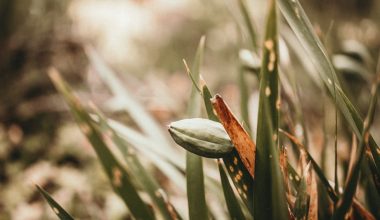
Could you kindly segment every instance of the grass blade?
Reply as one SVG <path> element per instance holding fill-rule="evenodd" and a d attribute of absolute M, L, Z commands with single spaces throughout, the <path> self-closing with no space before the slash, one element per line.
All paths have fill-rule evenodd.
<path fill-rule="evenodd" d="M 256 147 L 248 134 L 245 130 L 240 124 L 229 108 L 224 101 L 219 95 L 216 95 L 211 101 L 219 119 L 223 125 L 227 132 L 231 140 L 238 152 L 243 163 L 249 172 L 253 179 L 254 178 L 255 164 L 255 155 Z"/>
<path fill-rule="evenodd" d="M 301 152 L 302 150 L 305 154 L 306 152 L 307 159 L 310 160 L 314 170 L 318 176 L 321 182 L 324 186 L 325 187 L 330 198 L 335 202 L 339 199 L 337 194 L 335 193 L 334 189 L 330 184 L 328 180 L 324 174 L 322 170 L 308 151 L 301 143 L 301 142 L 297 140 L 297 138 L 285 131 L 281 130 L 280 131 L 281 133 L 288 137 L 290 141 L 291 141 L 298 146 Z"/>
<path fill-rule="evenodd" d="M 317 182 L 315 176 L 315 174 L 312 169 L 310 172 L 310 176 L 308 184 L 309 186 L 310 204 L 309 203 L 308 219 L 311 220 L 318 220 L 318 195 Z"/>
<path fill-rule="evenodd" d="M 249 10 L 247 6 L 246 0 L 238 0 L 239 4 L 239 7 L 244 19 L 244 21 L 248 30 L 249 35 L 253 49 L 256 53 L 258 51 L 257 40 L 257 34 L 254 26 L 251 19 L 251 14 L 250 16 Z"/>
<path fill-rule="evenodd" d="M 361 169 L 361 165 L 365 152 L 366 147 L 369 141 L 369 130 L 374 118 L 374 115 L 377 103 L 377 92 L 379 87 L 380 79 L 380 70 L 375 83 L 371 91 L 371 97 L 370 104 L 366 118 L 364 122 L 364 127 L 361 136 L 359 140 L 358 150 L 355 158 L 355 162 L 352 168 L 351 172 L 349 172 L 346 182 L 346 186 L 342 195 L 342 197 L 337 204 L 337 208 L 333 216 L 334 219 L 340 219 L 344 218 L 347 212 L 351 206 L 353 201 L 359 179 Z"/>
<path fill-rule="evenodd" d="M 69 106 L 76 119 L 79 126 L 84 134 L 88 139 L 97 154 L 114 190 L 122 199 L 129 208 L 134 217 L 141 219 L 154 219 L 154 215 L 152 211 L 144 202 L 139 195 L 135 187 L 132 183 L 130 173 L 120 163 L 114 156 L 108 148 L 96 126 L 92 121 L 90 116 L 81 104 L 78 98 L 72 94 L 71 90 L 64 81 L 55 69 L 50 69 L 49 75 L 55 86 L 62 95 Z"/>
<path fill-rule="evenodd" d="M 164 160 L 168 162 L 177 168 L 181 170 L 185 170 L 184 162 L 186 161 L 179 158 L 175 158 L 176 153 L 169 153 L 161 149 L 165 149 L 164 144 L 156 142 L 154 140 L 146 138 L 143 134 L 128 126 L 114 120 L 108 118 L 107 122 L 111 128 L 115 130 L 119 135 L 129 143 L 136 146 L 140 146 L 139 150 L 146 150 L 158 156 Z"/>
<path fill-rule="evenodd" d="M 255 172 L 254 193 L 254 219 L 288 219 L 289 217 L 287 202 L 286 198 L 283 178 L 279 162 L 278 133 L 279 104 L 278 77 L 278 47 L 277 24 L 277 9 L 275 0 L 269 1 L 269 13 L 267 19 L 265 39 L 264 43 L 262 63 L 260 77 L 260 93 L 259 108 L 256 145 L 257 144 Z"/>
<path fill-rule="evenodd" d="M 204 178 L 203 171 L 203 165 L 202 158 L 192 153 L 187 152 L 186 157 L 186 162 L 187 170 L 186 168 L 187 186 L 187 191 L 189 210 L 189 220 L 196 220 L 198 219 L 203 220 L 208 219 L 208 211 L 206 203 L 205 194 Z"/>
<path fill-rule="evenodd" d="M 234 192 L 230 185 L 226 172 L 223 166 L 219 160 L 218 161 L 218 166 L 220 174 L 222 186 L 228 210 L 230 214 L 231 219 L 242 220 L 246 219 L 245 218 L 240 206 L 239 202 L 235 196 Z"/>
<path fill-rule="evenodd" d="M 322 44 L 315 33 L 309 20 L 301 6 L 297 0 L 278 0 L 279 6 L 286 20 L 287 20 L 307 54 L 310 57 L 312 62 L 319 73 L 319 75 L 329 92 L 334 95 L 336 91 L 336 104 L 357 137 L 360 137 L 363 130 L 363 120 L 351 102 L 341 88 L 338 78 L 331 62 L 327 57 L 327 53 Z M 380 167 L 380 149 L 370 134 L 369 139 L 369 146 L 377 167 Z"/>
<path fill-rule="evenodd" d="M 186 154 L 186 167 L 187 187 L 187 191 L 189 210 L 189 220 L 204 220 L 208 219 L 208 209 L 206 204 L 205 191 L 204 181 L 203 166 L 202 158 L 192 153 L 188 152 Z M 205 39 L 206 38 L 202 37 L 199 44 L 195 57 L 193 64 L 192 71 L 192 77 L 195 81 L 199 81 L 200 71 L 200 67 L 203 57 Z M 195 117 L 199 116 L 200 112 L 200 98 L 198 94 L 197 88 L 193 85 L 190 98 L 187 115 L 190 117 Z"/>
<path fill-rule="evenodd" d="M 114 101 L 123 106 L 128 113 L 129 113 L 131 117 L 142 130 L 148 136 L 160 143 L 165 143 L 164 146 L 171 146 L 162 131 L 162 129 L 155 120 L 148 113 L 141 104 L 136 101 L 125 88 L 120 81 L 117 76 L 104 62 L 92 47 L 87 47 L 86 50 L 87 55 L 89 58 L 96 71 L 95 71 L 103 80 L 114 95 L 115 96 Z"/>
<path fill-rule="evenodd" d="M 353 208 L 355 211 L 360 217 L 360 219 L 367 220 L 375 220 L 375 217 L 366 209 L 357 201 L 355 199 L 353 202 Z"/>
<path fill-rule="evenodd" d="M 155 142 L 151 139 L 147 139 L 144 135 L 133 129 L 116 121 L 107 118 L 107 123 L 111 128 L 117 132 L 118 136 L 122 138 L 126 142 L 133 146 L 137 150 L 142 153 L 145 157 L 149 158 L 156 167 L 162 171 L 162 173 L 166 175 L 177 187 L 183 191 L 187 190 L 186 189 L 186 184 L 184 176 L 181 172 L 185 172 L 185 160 L 181 158 L 175 157 L 171 154 L 163 150 L 162 143 Z M 92 117 L 94 122 L 100 126 L 100 122 L 98 117 Z"/>
<path fill-rule="evenodd" d="M 296 219 L 308 219 L 308 214 L 310 202 L 310 196 L 308 192 L 308 186 L 307 182 L 310 174 L 309 175 L 310 169 L 310 162 L 304 169 L 304 171 L 303 176 L 302 176 L 300 184 L 297 190 L 297 195 L 295 203 L 294 211 L 294 215 Z"/>
<path fill-rule="evenodd" d="M 380 195 L 380 169 L 376 167 L 376 165 L 373 159 L 372 155 L 367 147 L 366 153 L 367 159 L 372 176 L 373 181 L 375 186 L 377 190 L 379 195 Z"/>
<path fill-rule="evenodd" d="M 250 122 L 249 117 L 248 103 L 249 93 L 247 86 L 247 82 L 244 80 L 246 79 L 245 74 L 245 70 L 242 66 L 239 71 L 239 79 L 240 99 L 241 99 L 240 103 L 242 118 L 244 122 L 244 126 L 249 130 L 251 130 Z M 257 53 L 258 51 L 257 39 L 257 35 L 254 24 L 253 24 L 249 10 L 246 0 L 238 0 L 240 10 L 244 20 L 246 28 L 247 28 L 250 39 L 251 45 L 254 52 Z"/>
<path fill-rule="evenodd" d="M 37 184 L 36 186 L 38 190 L 43 196 L 50 206 L 54 212 L 59 218 L 59 219 L 64 220 L 74 220 L 74 218 L 61 207 L 46 191 L 39 186 Z"/>
<path fill-rule="evenodd" d="M 156 206 L 158 208 L 159 212 L 164 219 L 182 219 L 177 213 L 175 209 L 172 204 L 168 201 L 167 196 L 164 190 L 160 187 L 158 183 L 153 177 L 144 167 L 141 163 L 134 151 L 127 143 L 127 142 L 118 135 L 116 131 L 111 128 L 108 124 L 105 118 L 99 113 L 98 115 L 102 124 L 103 124 L 105 128 L 103 133 L 110 134 L 113 142 L 118 148 L 122 154 L 132 174 L 136 179 L 137 181 L 142 187 L 149 195 L 153 202 Z"/>
<path fill-rule="evenodd" d="M 242 119 L 244 124 L 243 125 L 249 132 L 251 129 L 251 127 L 249 117 L 249 92 L 246 80 L 247 78 L 245 74 L 245 72 L 243 68 L 240 68 L 239 73 L 239 80 L 240 100 L 240 107 Z"/>

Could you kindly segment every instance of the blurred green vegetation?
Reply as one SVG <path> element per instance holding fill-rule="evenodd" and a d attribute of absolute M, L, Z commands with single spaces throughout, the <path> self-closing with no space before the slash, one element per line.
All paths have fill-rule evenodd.
<path fill-rule="evenodd" d="M 180 1 L 176 3 L 166 0 L 116 0 L 112 1 L 90 0 L 73 1 L 67 0 L 0 0 L 0 219 L 55 219 L 33 185 L 38 184 L 53 195 L 75 216 L 82 219 L 130 219 L 122 201 L 112 191 L 91 148 L 69 115 L 65 104 L 57 94 L 46 73 L 49 67 L 55 67 L 83 98 L 92 100 L 112 117 L 137 128 L 128 114 L 124 114 L 116 103 L 109 102 L 112 96 L 96 73 L 94 65 L 88 58 L 87 48 L 94 48 L 111 69 L 119 73 L 124 86 L 162 126 L 185 115 L 188 96 L 191 86 L 182 63 L 183 58 L 191 60 L 202 35 L 207 36 L 206 51 L 202 73 L 210 87 L 222 94 L 235 112 L 239 112 L 239 89 L 235 83 L 238 79 L 240 68 L 245 62 L 240 49 L 251 49 L 251 43 L 236 0 L 216 1 Z M 368 108 L 369 90 L 380 47 L 380 2 L 373 0 L 342 0 L 336 1 L 306 0 L 301 2 L 312 21 L 315 29 L 326 46 L 343 83 L 342 87 L 364 116 Z M 294 54 L 299 43 L 288 29 L 285 20 L 281 19 L 284 24 L 281 28 L 281 36 L 287 44 L 290 52 L 281 60 L 292 64 L 298 76 L 299 97 L 304 123 L 308 125 L 309 140 L 317 146 L 318 159 L 331 156 L 334 138 L 334 117 L 327 113 L 334 111 L 334 105 L 304 72 L 310 68 L 310 61 Z M 347 169 L 351 132 L 340 117 L 338 121 L 341 169 Z M 259 30 L 264 30 L 265 1 L 248 1 L 255 26 Z M 254 74 L 249 74 L 246 78 L 252 110 L 258 90 L 258 82 Z M 175 189 L 171 199 L 181 206 L 186 207 L 184 196 Z M 168 183 L 167 178 L 147 163 L 160 183 Z M 330 164 L 323 164 L 328 177 L 333 179 L 333 171 L 327 168 Z M 374 131 L 380 128 L 378 118 L 373 125 Z M 380 204 L 370 204 L 370 209 L 376 211 Z M 375 140 L 380 140 L 380 133 L 373 132 Z M 294 106 L 284 106 L 289 111 L 296 111 Z M 264 32 L 259 31 L 259 42 L 263 39 Z M 246 65 L 247 72 L 252 71 L 252 66 Z M 322 145 L 329 146 L 326 151 L 322 150 Z M 328 137 L 323 137 L 322 130 L 326 131 Z M 380 217 L 378 210 L 376 217 Z"/>

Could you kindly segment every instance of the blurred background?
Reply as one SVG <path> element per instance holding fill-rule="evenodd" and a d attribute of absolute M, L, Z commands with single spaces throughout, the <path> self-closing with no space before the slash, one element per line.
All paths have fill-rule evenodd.
<path fill-rule="evenodd" d="M 79 219 L 129 219 L 126 209 L 122 201 L 113 193 L 92 149 L 79 130 L 62 99 L 56 92 L 46 73 L 49 67 L 56 67 L 85 102 L 92 101 L 110 116 L 133 126 L 131 118 L 114 103 L 110 103 L 112 96 L 96 72 L 97 68 L 90 56 L 95 56 L 119 76 L 126 89 L 159 123 L 164 131 L 169 122 L 184 117 L 191 86 L 182 61 L 184 57 L 190 64 L 201 35 L 206 35 L 206 51 L 201 73 L 212 90 L 221 94 L 239 116 L 239 88 L 237 83 L 241 67 L 253 60 L 247 49 L 252 49 L 237 0 L 107 0 L 0 0 L 0 219 L 56 219 L 33 185 L 40 184 Z M 380 46 L 380 2 L 373 0 L 300 0 L 301 3 L 327 48 L 348 92 L 361 111 L 366 112 L 368 102 L 369 80 L 374 71 Z M 311 138 L 317 144 L 321 142 L 321 132 L 313 132 L 323 126 L 317 121 L 324 117 L 319 97 L 324 96 L 305 75 L 300 63 L 290 51 L 282 60 L 292 63 L 292 70 L 299 78 L 302 107 L 308 124 L 317 125 L 310 128 Z M 266 13 L 266 0 L 249 0 L 248 5 L 261 41 Z M 289 48 L 298 47 L 298 41 L 292 37 L 285 21 L 281 18 L 282 23 L 280 30 Z M 258 87 L 254 74 L 246 81 L 250 84 L 251 99 L 254 106 Z M 343 134 L 340 149 L 346 157 L 345 139 L 348 134 Z M 173 201 L 181 206 L 180 196 Z M 378 141 L 380 134 L 374 133 Z M 334 124 L 326 126 L 332 129 Z M 378 122 L 374 127 L 379 128 Z"/>

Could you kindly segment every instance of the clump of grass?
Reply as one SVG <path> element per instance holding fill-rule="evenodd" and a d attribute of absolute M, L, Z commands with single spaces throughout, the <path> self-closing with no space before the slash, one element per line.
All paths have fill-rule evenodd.
<path fill-rule="evenodd" d="M 55 85 L 67 102 L 80 127 L 91 143 L 115 191 L 123 200 L 128 207 L 131 214 L 137 219 L 187 219 L 182 211 L 172 203 L 160 185 L 144 167 L 134 151 L 149 157 L 154 165 L 172 182 L 187 192 L 188 210 L 188 220 L 215 219 L 217 215 L 207 203 L 207 192 L 222 193 L 224 198 L 219 197 L 226 206 L 226 215 L 233 219 L 374 219 L 380 217 L 375 204 L 379 204 L 380 149 L 370 134 L 370 128 L 374 120 L 380 78 L 376 75 L 367 114 L 364 121 L 342 88 L 339 79 L 323 45 L 315 34 L 305 13 L 297 0 L 270 0 L 264 37 L 261 48 L 261 65 L 258 77 L 260 82 L 259 92 L 258 119 L 256 126 L 256 140 L 252 139 L 251 131 L 255 126 L 249 122 L 247 98 L 242 98 L 241 104 L 245 126 L 238 119 L 221 96 L 212 94 L 200 73 L 204 50 L 205 38 L 201 39 L 191 70 L 184 61 L 190 79 L 193 83 L 186 120 L 173 123 L 169 126 L 169 131 L 176 143 L 188 150 L 185 162 L 174 159 L 165 136 L 158 132 L 150 131 L 158 127 L 148 114 L 138 115 L 139 105 L 134 103 L 115 79 L 111 71 L 103 78 L 114 90 L 115 95 L 127 99 L 126 105 L 143 132 L 142 133 L 107 119 L 95 108 L 85 108 L 55 70 L 50 70 L 49 74 Z M 326 91 L 335 107 L 345 119 L 344 123 L 349 126 L 359 143 L 352 153 L 344 184 L 339 185 L 337 179 L 331 182 L 310 151 L 312 147 L 305 136 L 308 129 L 303 125 L 303 134 L 295 134 L 291 124 L 292 112 L 283 110 L 282 105 L 303 107 L 298 105 L 297 88 L 290 86 L 295 92 L 291 93 L 285 89 L 288 75 L 282 74 L 282 67 L 279 62 L 278 5 L 282 14 L 293 30 L 319 75 L 320 79 L 316 84 Z M 251 38 L 253 51 L 257 51 L 257 37 L 244 1 L 239 1 Z M 205 173 L 203 167 L 204 156 L 216 161 L 220 176 L 220 181 Z M 60 219 L 72 219 L 46 192 L 39 188 L 54 210 L 58 210 Z M 116 145 L 123 156 L 124 161 L 120 162 L 110 149 L 110 144 Z M 364 190 L 368 185 L 378 192 L 365 191 L 364 199 L 356 195 L 357 189 Z M 200 120 L 202 102 L 207 114 L 207 119 Z M 293 154 L 298 162 L 297 167 L 288 155 Z M 243 87 L 241 94 L 246 97 L 248 91 Z M 334 171 L 336 177 L 338 164 L 336 161 Z M 148 195 L 149 199 L 143 199 L 142 193 Z M 163 146 L 158 149 L 151 145 Z M 146 120 L 150 126 L 145 125 Z"/>

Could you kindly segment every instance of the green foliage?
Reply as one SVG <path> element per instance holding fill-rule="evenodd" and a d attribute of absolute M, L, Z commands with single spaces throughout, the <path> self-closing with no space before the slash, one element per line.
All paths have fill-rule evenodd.
<path fill-rule="evenodd" d="M 53 82 L 68 104 L 80 127 L 94 148 L 115 192 L 120 196 L 136 219 L 182 219 L 181 215 L 169 200 L 160 182 L 145 168 L 138 155 L 148 156 L 152 163 L 172 182 L 184 191 L 186 186 L 189 219 L 194 220 L 214 219 L 218 215 L 212 209 L 207 194 L 218 192 L 224 195 L 219 202 L 223 204 L 224 216 L 234 219 L 315 219 L 323 215 L 335 219 L 343 219 L 347 217 L 354 219 L 375 219 L 376 213 L 371 213 L 370 204 L 378 204 L 379 200 L 378 195 L 365 195 L 371 201 L 367 203 L 355 195 L 358 188 L 368 184 L 379 191 L 380 161 L 379 148 L 370 134 L 370 127 L 374 119 L 379 79 L 376 80 L 366 118 L 364 122 L 343 89 L 327 52 L 312 28 L 308 18 L 297 0 L 270 0 L 268 4 L 268 9 L 263 42 L 261 46 L 261 63 L 259 79 L 259 95 L 256 140 L 251 137 L 219 94 L 213 97 L 200 72 L 205 46 L 205 37 L 201 38 L 191 70 L 184 61 L 192 86 L 187 113 L 188 118 L 170 123 L 169 132 L 176 143 L 186 149 L 186 161 L 176 157 L 170 147 L 170 143 L 162 133 L 159 126 L 128 93 L 118 81 L 115 75 L 105 67 L 92 49 L 87 49 L 90 58 L 100 72 L 103 80 L 109 85 L 117 100 L 124 99 L 123 104 L 142 132 L 118 125 L 117 122 L 107 119 L 97 110 L 85 108 L 75 96 L 57 72 L 50 70 L 50 76 Z M 281 107 L 282 102 L 297 109 L 295 119 L 303 112 L 299 97 L 294 98 L 294 94 L 298 92 L 297 83 L 287 85 L 287 75 L 283 74 L 279 59 L 279 22 L 277 5 L 303 47 L 321 79 L 312 78 L 321 89 L 327 91 L 335 108 L 339 109 L 345 120 L 359 141 L 358 149 L 352 153 L 350 169 L 345 173 L 346 181 L 342 191 L 335 171 L 335 182 L 331 181 L 312 154 L 309 141 L 299 141 L 307 139 L 306 126 L 302 123 L 303 134 L 298 134 L 292 126 L 292 111 Z M 251 90 L 245 82 L 244 72 L 240 72 L 239 79 L 242 118 L 248 129 L 255 125 L 249 123 L 250 108 L 247 102 Z M 258 52 L 257 34 L 245 1 L 239 0 L 239 6 L 249 33 L 252 49 Z M 60 218 L 67 219 L 71 218 L 46 192 L 38 188 L 54 210 L 59 210 Z M 218 167 L 220 179 L 216 179 L 203 170 L 206 161 Z M 123 157 L 121 162 L 106 139 L 115 145 Z M 293 160 L 299 160 L 296 169 L 287 154 L 290 143 Z M 202 119 L 202 100 L 208 120 Z M 365 172 L 372 173 L 369 177 L 361 174 Z M 335 146 L 337 147 L 337 134 L 335 134 Z M 339 127 L 336 119 L 335 128 Z M 363 163 L 365 157 L 368 163 Z M 318 206 L 318 200 L 323 205 Z"/>

